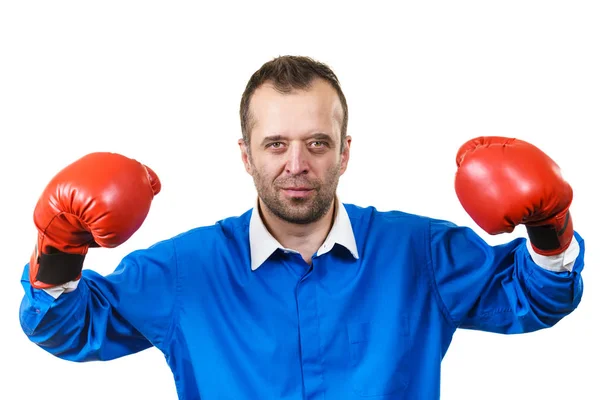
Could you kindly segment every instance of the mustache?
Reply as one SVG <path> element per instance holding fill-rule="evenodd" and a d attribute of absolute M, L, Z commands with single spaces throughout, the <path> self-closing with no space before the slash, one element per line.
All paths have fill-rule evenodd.
<path fill-rule="evenodd" d="M 276 180 L 274 183 L 278 188 L 295 187 L 305 187 L 313 189 L 317 189 L 321 186 L 318 181 L 313 181 L 305 179 L 284 179 L 280 180 Z"/>

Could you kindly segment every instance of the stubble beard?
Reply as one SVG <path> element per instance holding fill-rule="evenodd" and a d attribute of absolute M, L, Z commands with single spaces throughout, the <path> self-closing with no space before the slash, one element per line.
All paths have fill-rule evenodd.
<path fill-rule="evenodd" d="M 255 170 L 252 175 L 254 180 L 258 195 L 264 204 L 272 214 L 284 221 L 296 224 L 309 224 L 319 220 L 330 210 L 336 195 L 337 187 L 339 180 L 340 163 L 328 171 L 323 182 L 315 181 L 310 181 L 301 175 L 288 178 L 284 181 L 277 179 L 273 182 L 268 181 L 259 171 Z M 280 188 L 287 186 L 296 186 L 298 185 L 308 186 L 314 189 L 314 195 L 307 198 L 293 198 L 284 197 Z"/>

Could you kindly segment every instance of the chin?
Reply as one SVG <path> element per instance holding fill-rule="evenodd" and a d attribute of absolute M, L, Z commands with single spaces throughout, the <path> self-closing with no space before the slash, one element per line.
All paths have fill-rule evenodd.
<path fill-rule="evenodd" d="M 284 202 L 290 205 L 290 207 L 295 208 L 307 208 L 311 206 L 313 202 L 314 201 L 312 197 L 284 197 Z"/>

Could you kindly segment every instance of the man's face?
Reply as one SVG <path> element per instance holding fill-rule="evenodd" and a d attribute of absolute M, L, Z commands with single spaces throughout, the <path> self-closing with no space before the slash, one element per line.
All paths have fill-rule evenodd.
<path fill-rule="evenodd" d="M 325 80 L 315 80 L 308 91 L 301 90 L 285 94 L 279 93 L 269 84 L 265 84 L 256 90 L 251 101 L 250 110 L 254 123 L 250 136 L 250 149 L 240 140 L 242 156 L 247 172 L 253 177 L 259 198 L 272 214 L 290 223 L 305 224 L 314 222 L 327 213 L 333 203 L 339 179 L 346 169 L 349 156 L 350 136 L 344 140 L 344 150 L 340 153 L 342 107 L 336 92 Z"/>

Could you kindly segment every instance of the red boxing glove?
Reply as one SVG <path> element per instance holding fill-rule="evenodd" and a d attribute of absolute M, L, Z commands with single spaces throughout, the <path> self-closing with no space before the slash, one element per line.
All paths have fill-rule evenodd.
<path fill-rule="evenodd" d="M 573 235 L 573 226 L 569 211 L 573 195 L 572 187 L 561 177 L 560 169 L 554 161 L 538 148 L 526 142 L 514 138 L 496 137 L 478 137 L 463 144 L 457 153 L 456 162 L 458 167 L 455 179 L 455 187 L 458 198 L 465 210 L 478 225 L 489 234 L 511 233 L 518 224 L 525 224 L 533 251 L 542 255 L 554 255 L 565 251 L 570 245 Z"/>
<path fill-rule="evenodd" d="M 84 258 L 90 247 L 114 248 L 128 240 L 140 227 L 148 214 L 152 199 L 162 188 L 159 178 L 151 169 L 136 161 L 115 153 L 91 153 L 79 159 L 62 170 L 49 182 L 38 201 L 34 211 L 34 222 L 38 230 L 37 244 L 30 261 L 29 279 L 33 287 L 43 289 L 62 284 L 80 278 Z"/>

